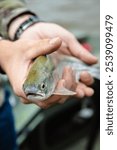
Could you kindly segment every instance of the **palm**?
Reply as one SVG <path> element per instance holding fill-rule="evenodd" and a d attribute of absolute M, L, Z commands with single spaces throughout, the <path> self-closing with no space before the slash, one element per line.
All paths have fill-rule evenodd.
<path fill-rule="evenodd" d="M 58 25 L 51 23 L 38 23 L 34 25 L 28 29 L 22 34 L 21 38 L 30 39 L 36 40 L 56 37 L 60 37 L 62 40 L 62 44 L 59 50 L 60 53 L 71 55 L 81 59 L 83 61 L 89 64 L 93 64 L 97 62 L 97 58 L 95 57 L 83 48 L 75 38 L 72 34 L 62 27 Z"/>

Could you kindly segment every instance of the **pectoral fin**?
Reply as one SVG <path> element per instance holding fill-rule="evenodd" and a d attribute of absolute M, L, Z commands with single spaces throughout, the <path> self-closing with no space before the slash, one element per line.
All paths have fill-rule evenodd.
<path fill-rule="evenodd" d="M 67 95 L 65 96 L 70 95 L 68 96 L 72 95 L 71 96 L 76 94 L 76 92 L 68 90 L 69 89 L 63 88 L 61 89 L 56 89 L 53 94 L 56 95 Z"/>

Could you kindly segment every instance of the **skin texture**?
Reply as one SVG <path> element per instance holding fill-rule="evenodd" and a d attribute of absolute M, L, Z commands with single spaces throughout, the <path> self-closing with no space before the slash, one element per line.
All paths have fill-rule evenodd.
<path fill-rule="evenodd" d="M 21 39 L 29 40 L 29 39 L 37 41 L 39 40 L 46 39 L 51 39 L 57 37 L 61 40 L 61 43 L 59 49 L 55 52 L 57 56 L 60 54 L 64 54 L 73 56 L 80 59 L 86 63 L 89 64 L 93 64 L 97 63 L 97 58 L 90 53 L 80 45 L 80 44 L 76 39 L 73 34 L 72 34 L 68 31 L 62 27 L 56 24 L 50 23 L 45 23 L 39 22 L 30 27 L 26 30 L 23 33 L 20 38 Z M 67 67 L 64 70 L 63 75 L 61 80 L 58 84 L 59 87 L 65 87 L 69 89 L 74 86 L 76 90 L 77 94 L 75 95 L 79 98 L 83 98 L 85 96 L 92 96 L 94 92 L 92 88 L 90 88 L 90 86 L 93 82 L 94 81 L 91 75 L 86 72 L 82 72 L 80 77 L 81 81 L 76 86 L 76 83 L 74 83 L 73 74 L 73 72 L 71 68 Z M 53 96 L 46 100 L 42 102 L 36 102 L 37 105 L 43 108 L 47 108 L 52 105 L 56 103 L 63 103 L 68 97 L 56 95 L 57 96 Z M 9 29 L 9 35 L 12 39 L 18 26 L 25 20 L 26 20 L 29 15 L 26 15 L 13 21 Z M 25 101 L 27 100 L 23 99 L 23 103 Z"/>

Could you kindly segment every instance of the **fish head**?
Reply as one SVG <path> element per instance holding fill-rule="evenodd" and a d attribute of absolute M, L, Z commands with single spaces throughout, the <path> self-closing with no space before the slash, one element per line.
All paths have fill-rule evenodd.
<path fill-rule="evenodd" d="M 54 90 L 56 85 L 55 84 L 53 74 L 49 72 L 43 72 L 41 76 L 42 77 L 36 78 L 38 79 L 33 80 L 33 82 L 26 80 L 23 85 L 23 89 L 25 94 L 27 98 L 27 99 L 32 100 L 44 100 L 51 96 Z"/>

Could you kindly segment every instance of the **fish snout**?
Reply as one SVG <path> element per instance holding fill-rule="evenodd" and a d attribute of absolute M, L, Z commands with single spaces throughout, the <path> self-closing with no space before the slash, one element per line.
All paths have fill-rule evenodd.
<path fill-rule="evenodd" d="M 34 95 L 38 92 L 38 88 L 34 85 L 32 85 L 26 86 L 24 83 L 23 87 L 24 93 L 25 91 L 26 96 L 33 95 Z"/>

